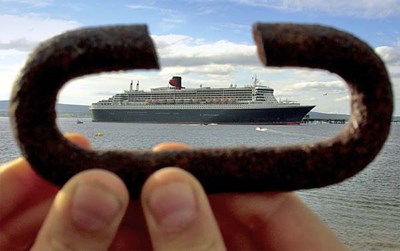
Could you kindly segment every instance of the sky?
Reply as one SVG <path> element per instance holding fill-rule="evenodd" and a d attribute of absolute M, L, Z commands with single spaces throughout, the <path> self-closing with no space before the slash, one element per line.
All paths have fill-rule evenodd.
<path fill-rule="evenodd" d="M 385 63 L 391 79 L 395 103 L 395 115 L 400 116 L 400 33 L 400 0 L 337 0 L 333 1 L 319 0 L 192 0 L 185 1 L 175 0 L 154 1 L 150 0 L 136 1 L 115 0 L 111 1 L 85 0 L 0 0 L 0 79 L 1 83 L 0 100 L 9 100 L 13 83 L 30 54 L 39 43 L 65 31 L 87 27 L 121 24 L 146 24 L 156 47 L 161 68 L 160 70 L 136 70 L 114 73 L 104 73 L 77 78 L 68 82 L 58 96 L 58 103 L 88 105 L 128 89 L 131 81 L 140 81 L 140 89 L 147 90 L 154 87 L 167 86 L 170 78 L 175 75 L 182 76 L 183 86 L 189 88 L 206 87 L 228 87 L 232 84 L 243 86 L 252 84 L 252 77 L 257 76 L 261 83 L 272 88 L 277 99 L 297 101 L 305 105 L 315 104 L 314 112 L 350 114 L 349 92 L 344 81 L 336 75 L 320 70 L 313 70 L 302 68 L 270 68 L 262 66 L 256 54 L 256 50 L 251 31 L 252 24 L 256 22 L 283 22 L 327 25 L 353 34 L 370 45 Z"/>

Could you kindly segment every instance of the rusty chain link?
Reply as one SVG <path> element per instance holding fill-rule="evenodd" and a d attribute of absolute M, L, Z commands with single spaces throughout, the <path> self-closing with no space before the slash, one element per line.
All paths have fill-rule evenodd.
<path fill-rule="evenodd" d="M 83 75 L 101 72 L 134 69 L 159 69 L 158 61 L 155 49 L 145 26 L 141 25 L 101 27 L 71 31 L 55 37 L 41 44 L 30 57 L 15 83 L 10 106 L 10 114 L 16 138 L 23 154 L 39 174 L 48 180 L 60 186 L 77 173 L 83 170 L 94 168 L 101 168 L 109 170 L 120 176 L 129 188 L 131 198 L 138 198 L 143 184 L 147 177 L 158 169 L 169 166 L 176 166 L 187 170 L 198 178 L 208 193 L 263 191 L 286 191 L 300 189 L 321 187 L 339 182 L 359 172 L 373 160 L 383 146 L 389 132 L 393 107 L 391 85 L 384 64 L 368 45 L 348 33 L 327 27 L 314 25 L 278 24 L 264 24 L 260 23 L 253 26 L 253 33 L 260 59 L 265 65 L 280 67 L 292 66 L 324 69 L 337 74 L 345 80 L 350 90 L 351 98 L 351 116 L 346 127 L 332 139 L 308 144 L 276 147 L 247 147 L 223 149 L 196 149 L 162 152 L 138 151 L 98 151 L 82 149 L 66 140 L 57 127 L 55 107 L 57 93 L 68 80 Z"/>

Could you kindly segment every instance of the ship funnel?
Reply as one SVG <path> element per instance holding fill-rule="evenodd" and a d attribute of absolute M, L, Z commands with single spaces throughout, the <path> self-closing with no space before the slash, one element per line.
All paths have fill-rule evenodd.
<path fill-rule="evenodd" d="M 182 77 L 178 76 L 173 76 L 171 80 L 169 80 L 169 84 L 173 86 L 177 89 L 181 89 L 182 87 Z"/>

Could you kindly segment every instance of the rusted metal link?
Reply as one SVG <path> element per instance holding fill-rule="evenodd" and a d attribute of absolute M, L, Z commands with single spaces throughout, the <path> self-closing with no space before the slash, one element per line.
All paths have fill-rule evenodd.
<path fill-rule="evenodd" d="M 324 69 L 339 75 L 348 83 L 351 95 L 351 117 L 347 126 L 334 138 L 324 141 L 309 144 L 267 148 L 249 147 L 222 149 L 196 149 L 164 152 L 136 151 L 102 151 L 86 150 L 74 145 L 64 138 L 57 127 L 55 107 L 56 95 L 65 82 L 72 78 L 96 72 L 132 69 L 149 69 L 158 68 L 156 53 L 145 26 L 119 26 L 85 29 L 69 32 L 53 38 L 40 45 L 31 56 L 15 83 L 10 111 L 15 134 L 23 154 L 38 173 L 48 180 L 60 186 L 77 173 L 83 170 L 94 168 L 108 169 L 121 177 L 129 188 L 131 198 L 138 198 L 145 179 L 156 170 L 168 166 L 178 166 L 194 174 L 200 181 L 208 193 L 263 191 L 284 191 L 320 187 L 339 182 L 357 173 L 375 158 L 386 140 L 389 131 L 392 112 L 392 96 L 391 85 L 384 64 L 369 46 L 350 34 L 327 27 L 311 25 L 279 24 L 254 24 L 253 32 L 261 61 L 268 66 L 298 66 Z"/>

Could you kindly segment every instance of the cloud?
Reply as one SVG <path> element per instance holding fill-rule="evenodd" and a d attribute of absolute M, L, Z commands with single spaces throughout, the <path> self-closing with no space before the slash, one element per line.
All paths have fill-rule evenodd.
<path fill-rule="evenodd" d="M 73 20 L 69 20 L 46 18 L 35 16 L 25 15 L 27 16 L 5 15 L 0 15 L 0 23 L 5 24 L 13 24 L 11 25 L 2 25 L 2 34 L 0 38 L 0 45 L 2 48 L 13 49 L 20 49 L 25 50 L 31 48 L 37 42 L 44 40 L 68 30 L 74 29 L 78 27 L 79 23 Z"/>
<path fill-rule="evenodd" d="M 103 96 L 110 97 L 116 94 L 118 92 L 114 91 L 101 91 L 99 92 L 95 92 L 95 95 L 98 96 Z"/>
<path fill-rule="evenodd" d="M 400 51 L 397 49 L 393 47 L 385 46 L 381 46 L 376 48 L 375 47 L 375 51 L 382 59 L 384 61 L 388 64 L 400 64 Z"/>
<path fill-rule="evenodd" d="M 12 40 L 8 42 L 0 42 L 0 51 L 3 50 L 8 50 L 25 51 L 29 51 L 37 45 L 37 42 L 26 40 L 28 39 L 22 38 L 20 39 Z"/>
<path fill-rule="evenodd" d="M 176 35 L 168 35 L 164 36 L 153 36 L 159 56 L 162 67 L 192 67 L 201 66 L 220 67 L 238 65 L 259 66 L 260 64 L 256 55 L 256 47 L 252 45 L 236 43 L 224 40 L 220 40 L 212 43 L 206 43 L 188 36 Z"/>
<path fill-rule="evenodd" d="M 336 102 L 350 101 L 350 96 L 348 95 L 346 96 L 340 97 L 335 99 Z"/>
<path fill-rule="evenodd" d="M 44 40 L 68 30 L 79 27 L 79 23 L 71 20 L 56 19 L 48 18 L 36 15 L 27 15 L 23 16 L 9 15 L 0 15 L 0 23 L 2 23 L 0 41 L 0 75 L 2 83 L 2 88 L 0 91 L 0 99 L 8 99 L 11 91 L 11 87 L 18 73 L 25 61 L 30 51 L 40 42 Z M 46 3 L 50 3 L 50 1 L 35 1 L 17 1 L 20 3 L 43 5 Z M 7 1 L 2 0 L 2 3 L 6 3 Z"/>
<path fill-rule="evenodd" d="M 178 27 L 186 22 L 186 19 L 181 15 L 176 15 L 172 16 L 166 17 L 161 20 L 160 27 L 164 32 L 167 31 L 173 30 L 174 28 Z"/>
<path fill-rule="evenodd" d="M 157 11 L 163 14 L 165 14 L 180 13 L 176 10 L 167 8 L 163 8 L 153 5 L 149 5 L 135 4 L 131 4 L 126 6 L 129 7 L 127 8 L 134 10 L 146 10 Z"/>
<path fill-rule="evenodd" d="M 9 4 L 17 4 L 26 5 L 34 7 L 43 7 L 51 5 L 53 2 L 53 0 L 0 0 L 0 3 Z"/>
<path fill-rule="evenodd" d="M 126 7 L 134 11 L 138 10 L 141 11 L 150 11 L 159 13 L 160 19 L 159 25 L 161 30 L 165 32 L 172 30 L 177 27 L 178 27 L 182 24 L 186 23 L 186 19 L 185 14 L 175 9 L 164 8 L 160 7 L 150 4 L 145 5 L 141 4 L 131 4 Z"/>
<path fill-rule="evenodd" d="M 339 16 L 349 16 L 363 18 L 373 18 L 396 17 L 400 14 L 400 1 L 394 0 L 360 0 L 356 1 L 340 0 L 333 1 L 319 0 L 231 0 L 231 1 L 242 4 L 259 7 L 263 7 L 295 12 L 309 11 L 316 12 L 323 12 L 327 14 Z"/>
<path fill-rule="evenodd" d="M 345 85 L 342 81 L 337 80 L 333 81 L 322 81 L 302 82 L 291 85 L 292 86 L 286 89 L 293 91 L 314 90 L 322 90 L 326 92 L 327 91 L 338 93 L 347 92 Z"/>
<path fill-rule="evenodd" d="M 391 69 L 389 68 L 390 77 L 393 79 L 397 79 L 400 80 L 400 69 L 396 69 L 399 71 L 392 70 L 394 71 L 390 71 Z"/>
<path fill-rule="evenodd" d="M 235 33 L 239 33 L 248 32 L 251 26 L 252 25 L 247 25 L 236 23 L 220 23 L 222 24 L 217 24 L 210 26 L 210 29 L 216 31 L 227 30 L 227 29 Z"/>
<path fill-rule="evenodd" d="M 165 75 L 169 76 L 174 75 L 184 75 L 186 74 L 195 72 L 199 74 L 210 75 L 220 75 L 225 76 L 230 74 L 234 72 L 236 69 L 234 66 L 230 65 L 223 65 L 209 64 L 207 65 L 202 66 L 186 67 L 166 67 L 162 69 L 161 74 L 161 75 Z"/>
<path fill-rule="evenodd" d="M 161 9 L 155 6 L 147 5 L 132 4 L 127 6 L 128 8 L 136 10 L 136 9 L 139 10 L 159 10 Z"/>

